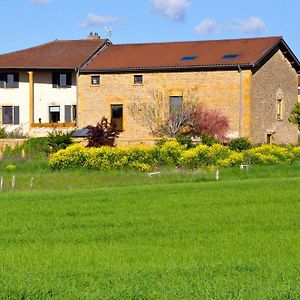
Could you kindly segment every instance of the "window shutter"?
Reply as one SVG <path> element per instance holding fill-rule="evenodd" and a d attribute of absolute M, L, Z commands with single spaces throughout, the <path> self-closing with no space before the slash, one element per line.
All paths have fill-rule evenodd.
<path fill-rule="evenodd" d="M 19 106 L 14 106 L 14 123 L 15 125 L 19 125 L 20 124 L 19 115 Z"/>
<path fill-rule="evenodd" d="M 6 119 L 5 112 L 5 108 L 3 107 L 1 107 L 2 115 L 2 124 L 5 124 Z"/>
<path fill-rule="evenodd" d="M 57 88 L 58 86 L 59 74 L 57 72 L 53 72 L 52 75 L 52 80 L 53 88 Z"/>
<path fill-rule="evenodd" d="M 65 105 L 65 121 L 66 123 L 70 123 L 71 121 L 71 105 Z"/>
<path fill-rule="evenodd" d="M 15 88 L 19 88 L 19 73 L 14 73 L 14 80 L 13 87 Z"/>
<path fill-rule="evenodd" d="M 67 74 L 66 72 L 67 83 L 67 87 L 69 87 L 69 89 L 72 85 L 72 74 L 73 73 L 69 72 Z"/>
<path fill-rule="evenodd" d="M 5 79 L 6 75 L 5 77 L 6 74 L 2 74 L 4 73 L 0 74 L 0 88 L 5 88 L 5 84 L 6 78 Z"/>

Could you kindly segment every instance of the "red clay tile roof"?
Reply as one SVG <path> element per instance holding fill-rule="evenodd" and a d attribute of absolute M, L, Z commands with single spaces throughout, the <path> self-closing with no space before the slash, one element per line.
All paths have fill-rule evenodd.
<path fill-rule="evenodd" d="M 262 59 L 275 47 L 281 43 L 285 44 L 281 36 L 274 37 L 256 38 L 224 40 L 201 41 L 183 42 L 136 44 L 110 45 L 82 69 L 86 72 L 96 70 L 100 72 L 145 71 L 149 70 L 182 69 L 213 68 L 237 67 L 238 65 L 251 67 Z M 225 55 L 237 55 L 235 58 L 227 59 L 222 58 Z M 299 67 L 299 61 L 295 58 Z"/>
<path fill-rule="evenodd" d="M 44 44 L 34 47 L 6 54 L 0 55 L 0 69 L 71 69 L 75 69 L 80 67 L 101 47 L 107 42 L 107 40 L 99 39 L 87 39 L 85 40 L 56 40 L 52 42 Z"/>

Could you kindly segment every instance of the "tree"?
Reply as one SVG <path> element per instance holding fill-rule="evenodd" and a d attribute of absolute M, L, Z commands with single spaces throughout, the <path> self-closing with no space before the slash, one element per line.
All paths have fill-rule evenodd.
<path fill-rule="evenodd" d="M 295 124 L 299 125 L 298 126 L 299 131 L 300 129 L 300 103 L 298 102 L 294 107 L 288 119 L 289 122 Z"/>
<path fill-rule="evenodd" d="M 169 117 L 165 123 L 161 125 L 159 129 L 159 133 L 163 136 L 174 137 L 185 129 L 189 128 L 188 132 L 192 127 L 193 129 L 193 121 L 195 113 L 195 106 L 192 104 L 187 104 L 183 105 L 182 109 L 179 111 L 172 113 L 169 114 Z"/>
<path fill-rule="evenodd" d="M 197 88 L 193 88 L 188 90 L 180 97 L 185 100 L 181 104 L 176 106 L 174 111 L 170 106 L 170 101 L 163 92 L 155 90 L 151 90 L 146 100 L 142 101 L 139 97 L 135 97 L 129 107 L 129 114 L 153 135 L 163 137 L 174 137 L 180 133 L 185 133 L 186 131 L 195 135 L 201 135 L 205 134 L 213 137 L 221 141 L 225 139 L 226 133 L 229 127 L 229 119 L 216 110 L 211 110 L 200 104 L 196 104 L 198 99 L 198 95 Z"/>
<path fill-rule="evenodd" d="M 225 139 L 227 130 L 229 129 L 229 119 L 225 116 L 222 115 L 220 111 L 207 109 L 205 106 L 200 104 L 195 107 L 195 109 L 192 122 L 193 126 L 193 133 L 199 135 L 203 135 L 203 134 L 211 136 L 215 138 L 220 141 L 222 141 Z"/>
<path fill-rule="evenodd" d="M 113 147 L 115 144 L 115 139 L 119 136 L 119 132 L 116 129 L 116 124 L 107 122 L 109 121 L 104 116 L 99 124 L 98 122 L 96 126 L 91 126 L 91 125 L 87 127 L 88 131 L 88 142 L 87 147 L 94 147 L 109 146 Z"/>
<path fill-rule="evenodd" d="M 151 90 L 148 92 L 148 96 L 147 100 L 142 100 L 139 96 L 134 97 L 132 102 L 129 104 L 128 111 L 132 118 L 137 122 L 146 128 L 152 135 L 157 136 L 159 135 L 160 128 L 163 122 L 164 116 L 162 107 L 165 100 L 164 94 L 157 90 Z"/>
<path fill-rule="evenodd" d="M 154 136 L 175 137 L 177 133 L 179 133 L 183 127 L 190 125 L 194 109 L 194 103 L 196 96 L 196 88 L 188 90 L 184 93 L 183 97 L 185 100 L 182 105 L 181 110 L 174 113 L 170 112 L 169 100 L 164 92 L 157 90 L 149 90 L 148 92 L 147 99 L 143 100 L 139 97 L 135 97 L 128 107 L 129 115 L 145 128 Z"/>

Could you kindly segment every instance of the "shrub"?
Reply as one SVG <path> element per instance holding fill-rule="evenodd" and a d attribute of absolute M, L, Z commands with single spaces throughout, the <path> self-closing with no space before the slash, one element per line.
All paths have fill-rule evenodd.
<path fill-rule="evenodd" d="M 209 147 L 206 145 L 198 145 L 196 147 L 183 152 L 180 158 L 180 165 L 191 169 L 193 168 L 197 168 L 205 166 L 207 166 L 208 162 L 208 157 Z"/>
<path fill-rule="evenodd" d="M 201 137 L 201 143 L 208 146 L 211 146 L 219 142 L 218 141 L 217 139 L 216 139 L 212 136 L 206 134 L 202 134 Z"/>
<path fill-rule="evenodd" d="M 222 168 L 237 166 L 238 166 L 245 163 L 245 157 L 244 153 L 240 152 L 232 152 L 229 156 L 228 158 L 223 159 L 219 161 L 218 165 Z"/>
<path fill-rule="evenodd" d="M 40 158 L 44 158 L 48 155 L 50 151 L 50 147 L 48 142 L 48 138 L 46 137 L 39 137 L 35 138 L 32 138 L 25 141 L 22 145 L 22 149 L 24 150 L 25 154 L 31 158 L 35 158 L 39 159 Z"/>
<path fill-rule="evenodd" d="M 104 146 L 96 148 L 86 148 L 79 144 L 72 145 L 67 148 L 50 155 L 50 159 L 49 164 L 52 169 L 61 169 L 78 167 L 102 170 L 120 169 L 125 168 L 146 171 L 160 167 L 179 166 L 192 169 L 199 168 L 223 168 L 248 163 L 263 165 L 271 165 L 283 163 L 291 163 L 297 159 L 300 159 L 300 147 L 283 147 L 271 145 L 264 145 L 244 151 L 236 152 L 220 144 L 216 144 L 209 146 L 201 144 L 193 148 L 187 149 L 176 141 L 166 141 L 162 146 L 147 147 L 143 146 L 129 147 L 114 147 Z"/>
<path fill-rule="evenodd" d="M 300 160 L 300 146 L 296 146 L 298 147 L 292 147 L 291 151 L 292 151 L 294 155 L 294 159 L 296 160 Z"/>
<path fill-rule="evenodd" d="M 84 146 L 83 146 L 79 144 L 74 144 L 65 149 L 60 150 L 57 152 L 50 155 L 49 164 L 49 166 L 53 169 L 62 169 L 78 167 L 86 167 L 87 155 L 84 150 L 85 150 Z"/>
<path fill-rule="evenodd" d="M 179 160 L 183 150 L 187 148 L 176 141 L 171 140 L 166 142 L 159 147 L 155 147 L 152 151 L 153 155 L 153 160 L 154 158 L 157 162 L 159 166 L 166 166 L 170 167 L 179 165 Z"/>
<path fill-rule="evenodd" d="M 294 124 L 298 125 L 298 129 L 300 130 L 300 104 L 298 101 L 294 107 L 288 119 L 289 122 Z"/>
<path fill-rule="evenodd" d="M 248 138 L 244 137 L 241 137 L 237 138 L 231 139 L 229 143 L 228 142 L 228 146 L 231 150 L 236 151 L 240 151 L 247 150 L 252 148 L 252 145 Z"/>
<path fill-rule="evenodd" d="M 294 153 L 293 148 L 288 147 L 284 147 L 273 145 L 262 145 L 262 146 L 250 149 L 250 150 L 245 151 L 245 156 L 247 161 L 253 164 L 266 165 L 276 164 L 283 163 L 292 163 L 296 158 Z"/>
<path fill-rule="evenodd" d="M 104 116 L 99 124 L 98 122 L 96 126 L 88 126 L 88 143 L 87 147 L 95 147 L 108 146 L 113 147 L 115 144 L 115 140 L 118 136 L 119 135 L 115 124 L 107 122 L 109 121 Z"/>
<path fill-rule="evenodd" d="M 54 129 L 53 131 L 48 133 L 47 140 L 48 138 L 48 144 L 50 148 L 50 152 L 56 152 L 61 149 L 65 149 L 66 148 L 73 143 L 72 140 L 72 133 L 75 131 L 71 131 L 66 133 L 62 131 Z"/>
<path fill-rule="evenodd" d="M 3 139 L 8 138 L 8 134 L 7 133 L 5 127 L 1 127 L 0 130 L 0 139 Z"/>
<path fill-rule="evenodd" d="M 229 126 L 229 119 L 221 114 L 218 110 L 210 110 L 206 108 L 202 105 L 195 106 L 195 109 L 192 123 L 193 125 L 193 132 L 198 135 L 202 135 L 205 134 L 213 137 L 218 140 L 223 141 L 228 130 Z"/>
<path fill-rule="evenodd" d="M 190 134 L 186 134 L 180 133 L 176 135 L 176 139 L 178 143 L 182 145 L 188 149 L 193 147 L 193 145 L 192 136 Z"/>
<path fill-rule="evenodd" d="M 21 146 L 17 144 L 15 147 L 10 147 L 12 146 L 7 145 L 3 148 L 1 149 L 2 151 L 2 158 L 6 160 L 17 160 L 22 158 L 22 146 Z"/>

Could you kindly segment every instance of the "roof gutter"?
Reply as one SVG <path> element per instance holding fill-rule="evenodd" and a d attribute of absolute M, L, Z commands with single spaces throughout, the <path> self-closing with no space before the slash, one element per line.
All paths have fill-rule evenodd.
<path fill-rule="evenodd" d="M 204 71 L 227 70 L 233 70 L 233 71 L 237 69 L 237 65 L 216 65 L 212 66 L 206 65 L 208 66 L 193 66 L 173 67 L 169 67 L 165 66 L 161 67 L 149 67 L 141 68 L 143 67 L 131 68 L 117 68 L 113 69 L 97 68 L 90 69 L 86 68 L 84 69 L 80 69 L 80 73 L 84 73 L 88 74 L 91 73 L 101 73 L 105 74 L 122 73 L 133 73 L 140 72 L 144 73 L 159 72 L 186 72 L 199 71 L 203 70 Z M 244 69 L 251 69 L 253 68 L 253 64 L 241 64 L 240 63 L 239 68 Z"/>

